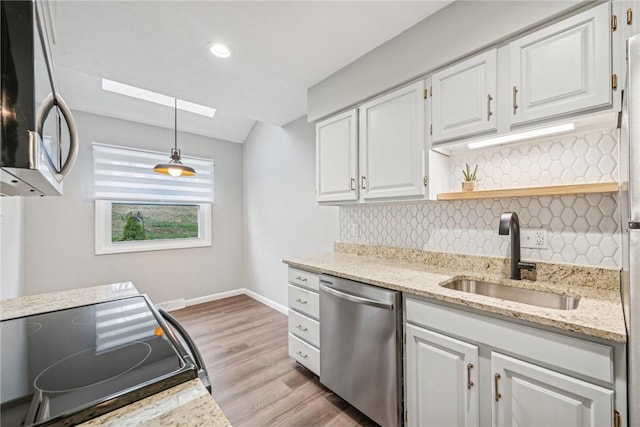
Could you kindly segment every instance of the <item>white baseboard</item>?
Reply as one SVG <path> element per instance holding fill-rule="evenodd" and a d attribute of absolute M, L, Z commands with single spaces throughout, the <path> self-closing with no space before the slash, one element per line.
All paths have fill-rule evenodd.
<path fill-rule="evenodd" d="M 179 299 L 156 304 L 156 306 L 167 311 L 172 311 L 199 304 L 239 295 L 246 295 L 282 313 L 288 316 L 288 308 L 255 292 L 245 288 L 237 289 L 190 299 Z"/>
<path fill-rule="evenodd" d="M 245 294 L 243 287 L 242 289 L 237 289 L 208 295 L 201 297 L 194 298 L 186 300 L 186 306 L 191 306 L 208 302 L 226 298 L 239 295 Z"/>
<path fill-rule="evenodd" d="M 288 316 L 289 310 L 288 308 L 255 292 L 245 288 L 243 288 L 244 294 L 245 294 L 258 301 Z"/>

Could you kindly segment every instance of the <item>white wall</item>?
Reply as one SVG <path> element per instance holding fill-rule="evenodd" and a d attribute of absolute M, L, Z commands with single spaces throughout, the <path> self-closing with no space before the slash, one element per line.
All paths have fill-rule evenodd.
<path fill-rule="evenodd" d="M 308 89 L 308 117 L 311 122 L 360 102 L 377 94 L 423 75 L 534 25 L 548 20 L 583 2 L 579 1 L 456 1 L 321 81 Z"/>
<path fill-rule="evenodd" d="M 315 200 L 315 127 L 306 123 L 306 116 L 281 127 L 257 123 L 250 133 L 244 145 L 245 247 L 245 281 L 248 288 L 282 305 L 287 306 L 287 268 L 282 259 L 332 251 L 334 241 L 338 240 L 338 207 L 318 206 Z"/>
<path fill-rule="evenodd" d="M 94 202 L 92 198 L 92 162 L 91 141 L 150 149 L 168 153 L 174 142 L 173 131 L 151 126 L 75 111 L 81 142 L 78 163 L 64 183 L 64 197 L 25 198 L 25 294 L 33 294 L 131 280 L 141 292 L 148 294 L 155 303 L 182 298 L 194 298 L 243 287 L 242 276 L 243 250 L 243 206 L 242 145 L 185 133 L 178 133 L 178 145 L 184 154 L 215 159 L 216 202 L 213 208 L 212 247 L 102 255 L 94 255 Z M 167 119 L 174 119 L 172 111 Z"/>
<path fill-rule="evenodd" d="M 0 299 L 14 298 L 22 296 L 24 292 L 23 267 L 23 246 L 24 234 L 23 211 L 23 197 L 2 197 L 0 200 Z"/>

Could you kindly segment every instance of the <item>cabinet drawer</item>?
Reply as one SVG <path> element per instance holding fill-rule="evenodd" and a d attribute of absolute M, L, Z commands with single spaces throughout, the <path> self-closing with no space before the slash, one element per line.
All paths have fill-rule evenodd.
<path fill-rule="evenodd" d="M 316 374 L 320 376 L 319 354 L 319 350 L 299 339 L 291 334 L 289 334 L 289 355 L 301 364 Z"/>
<path fill-rule="evenodd" d="M 313 317 L 317 319 L 319 318 L 319 297 L 318 293 L 291 285 L 289 285 L 288 298 L 288 303 L 290 307 L 302 313 Z"/>
<path fill-rule="evenodd" d="M 289 332 L 294 335 L 319 348 L 319 322 L 308 317 L 291 310 L 288 317 Z"/>
<path fill-rule="evenodd" d="M 317 274 L 308 272 L 290 267 L 288 270 L 288 281 L 291 283 L 299 286 L 317 291 L 319 290 L 319 277 Z"/>

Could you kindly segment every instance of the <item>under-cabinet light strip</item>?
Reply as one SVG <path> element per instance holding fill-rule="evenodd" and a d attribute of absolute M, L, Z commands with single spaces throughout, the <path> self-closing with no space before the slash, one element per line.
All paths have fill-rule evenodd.
<path fill-rule="evenodd" d="M 552 126 L 523 132 L 515 133 L 498 137 L 472 142 L 468 144 L 468 149 L 474 149 L 497 145 L 520 141 L 537 137 L 545 136 L 574 130 L 576 125 L 572 122 L 559 125 Z"/>

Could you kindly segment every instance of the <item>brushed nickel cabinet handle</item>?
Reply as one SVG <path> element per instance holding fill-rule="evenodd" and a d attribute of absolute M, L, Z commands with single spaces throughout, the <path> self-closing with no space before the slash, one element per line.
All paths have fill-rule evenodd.
<path fill-rule="evenodd" d="M 361 176 L 361 187 L 363 190 L 366 189 L 366 176 Z"/>
<path fill-rule="evenodd" d="M 297 351 L 296 354 L 303 358 L 306 358 L 304 359 L 308 358 L 308 355 L 305 354 L 300 351 Z"/>
<path fill-rule="evenodd" d="M 300 325 L 298 325 L 295 327 L 303 332 L 307 332 L 308 329 L 299 324 Z"/>
<path fill-rule="evenodd" d="M 351 188 L 350 186 L 351 191 L 355 191 L 356 189 L 356 182 L 355 178 L 351 178 Z"/>
<path fill-rule="evenodd" d="M 471 379 L 471 369 L 473 368 L 473 364 L 472 363 L 468 363 L 467 366 L 467 388 L 470 389 L 472 388 L 474 384 L 472 380 Z"/>
<path fill-rule="evenodd" d="M 301 276 L 297 276 L 296 279 L 297 280 L 299 280 L 304 282 L 308 281 L 306 280 L 308 279 Z"/>
<path fill-rule="evenodd" d="M 307 304 L 307 301 L 305 300 L 303 300 L 299 298 L 295 300 L 297 301 L 296 302 L 300 303 L 301 304 Z"/>
<path fill-rule="evenodd" d="M 499 380 L 501 377 L 499 373 L 495 373 L 494 376 L 495 396 L 495 401 L 497 402 L 501 398 L 501 394 L 499 392 Z"/>
<path fill-rule="evenodd" d="M 491 110 L 491 102 L 493 99 L 491 95 L 489 93 L 487 96 L 487 121 L 490 121 L 490 119 L 493 114 L 493 113 Z"/>
<path fill-rule="evenodd" d="M 515 115 L 517 110 L 519 107 L 517 104 L 517 96 L 518 90 L 516 86 L 513 86 L 513 114 Z"/>

